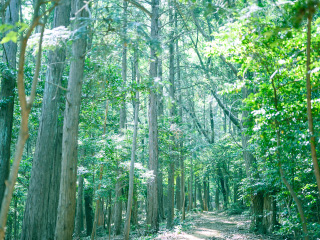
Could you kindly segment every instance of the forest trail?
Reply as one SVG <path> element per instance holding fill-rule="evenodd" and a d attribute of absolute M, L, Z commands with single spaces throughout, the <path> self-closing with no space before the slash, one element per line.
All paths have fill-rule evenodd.
<path fill-rule="evenodd" d="M 177 228 L 170 232 L 166 232 L 160 235 L 155 239 L 168 240 L 200 240 L 204 239 L 209 240 L 263 240 L 278 239 L 272 236 L 258 235 L 249 232 L 250 221 L 247 217 L 239 215 L 235 215 L 229 216 L 224 213 L 212 212 L 204 212 L 191 215 L 193 219 L 189 222 L 190 226 L 186 227 L 186 230 Z"/>

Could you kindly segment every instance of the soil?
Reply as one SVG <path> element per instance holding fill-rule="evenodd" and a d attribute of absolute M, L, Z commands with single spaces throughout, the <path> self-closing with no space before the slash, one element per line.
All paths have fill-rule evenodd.
<path fill-rule="evenodd" d="M 195 213 L 188 217 L 193 220 L 187 221 L 190 225 L 186 227 L 181 228 L 177 227 L 169 232 L 167 231 L 162 233 L 155 239 L 168 240 L 176 239 L 177 240 L 200 240 L 204 239 L 209 240 L 272 240 L 280 239 L 274 236 L 258 235 L 249 232 L 250 222 L 247 216 L 239 215 L 235 215 L 229 216 L 224 213 L 212 212 L 204 212 L 202 213 Z"/>

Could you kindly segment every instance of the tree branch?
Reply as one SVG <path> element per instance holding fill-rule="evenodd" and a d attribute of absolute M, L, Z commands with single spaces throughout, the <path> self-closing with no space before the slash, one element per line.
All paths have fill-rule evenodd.
<path fill-rule="evenodd" d="M 151 18 L 152 15 L 150 11 L 149 11 L 142 5 L 134 0 L 124 0 L 127 1 L 129 3 L 130 3 L 138 8 L 144 12 Z"/>
<path fill-rule="evenodd" d="M 186 107 L 182 105 L 182 107 L 190 116 L 194 121 L 195 122 L 197 127 L 197 132 L 198 130 L 199 134 L 204 136 L 207 141 L 207 142 L 211 144 L 212 142 L 208 135 L 202 127 L 197 118 L 194 112 L 192 112 L 186 108 Z"/>

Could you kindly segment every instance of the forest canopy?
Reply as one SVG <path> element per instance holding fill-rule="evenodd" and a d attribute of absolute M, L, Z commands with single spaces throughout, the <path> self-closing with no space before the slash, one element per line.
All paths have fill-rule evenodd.
<path fill-rule="evenodd" d="M 320 238 L 320 171 L 319 167 L 320 99 L 320 20 L 318 0 L 161 0 L 123 0 L 119 1 L 83 0 L 1 0 L 0 13 L 0 239 L 108 239 L 167 239 L 160 234 L 181 229 L 185 232 L 195 217 L 206 221 L 204 216 L 240 216 L 250 221 L 247 231 L 262 239 L 314 239 Z M 210 235 L 215 239 L 230 239 L 223 235 Z"/>

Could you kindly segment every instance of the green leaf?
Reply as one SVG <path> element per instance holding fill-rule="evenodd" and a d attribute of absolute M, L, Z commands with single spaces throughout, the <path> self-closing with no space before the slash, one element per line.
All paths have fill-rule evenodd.
<path fill-rule="evenodd" d="M 18 36 L 17 32 L 13 31 L 9 31 L 11 32 L 8 32 L 4 38 L 2 39 L 1 44 L 7 43 L 7 42 L 11 41 L 15 43 L 17 42 L 17 36 Z"/>

